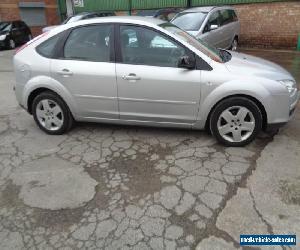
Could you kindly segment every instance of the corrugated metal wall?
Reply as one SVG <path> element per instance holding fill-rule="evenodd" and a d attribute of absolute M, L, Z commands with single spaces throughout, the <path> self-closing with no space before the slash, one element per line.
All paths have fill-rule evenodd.
<path fill-rule="evenodd" d="M 131 9 L 139 10 L 144 9 L 157 9 L 171 7 L 188 7 L 188 0 L 84 0 L 84 7 L 75 7 L 76 12 L 89 11 L 127 11 Z M 192 6 L 217 5 L 234 4 L 254 3 L 263 2 L 276 2 L 280 1 L 282 2 L 290 0 L 190 0 L 191 7 Z M 63 2 L 66 0 L 58 0 L 60 5 L 62 6 L 61 9 L 65 8 Z"/>
<path fill-rule="evenodd" d="M 263 3 L 270 2 L 280 2 L 278 1 L 284 2 L 284 0 L 191 0 L 191 5 L 194 6 L 212 5 L 217 5 L 234 4 L 238 4 L 255 3 L 260 3 L 265 2 Z"/>
<path fill-rule="evenodd" d="M 154 9 L 170 7 L 186 7 L 188 1 L 186 0 L 132 0 L 132 9 Z"/>
<path fill-rule="evenodd" d="M 117 10 L 115 11 L 124 10 L 129 10 L 130 8 L 129 0 L 84 0 L 84 7 L 75 7 L 76 12 L 87 11 L 108 11 Z"/>

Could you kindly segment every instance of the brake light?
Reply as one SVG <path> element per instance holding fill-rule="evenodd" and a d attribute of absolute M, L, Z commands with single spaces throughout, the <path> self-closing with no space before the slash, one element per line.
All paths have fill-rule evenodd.
<path fill-rule="evenodd" d="M 44 32 L 46 33 L 43 33 L 29 41 L 25 44 L 19 47 L 15 50 L 15 54 L 16 54 L 31 44 L 32 44 L 43 37 L 48 34 L 48 32 Z"/>

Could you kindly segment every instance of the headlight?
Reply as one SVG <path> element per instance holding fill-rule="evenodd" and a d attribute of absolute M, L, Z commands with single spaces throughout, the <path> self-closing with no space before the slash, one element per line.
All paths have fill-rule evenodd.
<path fill-rule="evenodd" d="M 296 82 L 292 80 L 282 80 L 280 81 L 279 81 L 282 85 L 286 87 L 289 93 L 291 93 L 295 91 L 297 87 L 296 84 Z"/>
<path fill-rule="evenodd" d="M 0 35 L 0 41 L 1 41 L 5 40 L 7 35 L 6 34 L 4 35 Z"/>

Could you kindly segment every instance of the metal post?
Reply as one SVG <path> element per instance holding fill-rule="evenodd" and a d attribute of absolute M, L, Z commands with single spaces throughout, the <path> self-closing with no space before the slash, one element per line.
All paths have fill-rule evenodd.
<path fill-rule="evenodd" d="M 132 11 L 132 0 L 128 0 L 129 2 L 129 14 L 131 17 Z"/>
<path fill-rule="evenodd" d="M 299 33 L 298 38 L 297 50 L 300 51 L 300 35 Z"/>

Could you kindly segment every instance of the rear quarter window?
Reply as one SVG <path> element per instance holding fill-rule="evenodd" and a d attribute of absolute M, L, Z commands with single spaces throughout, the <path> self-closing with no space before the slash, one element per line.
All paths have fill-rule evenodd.
<path fill-rule="evenodd" d="M 61 33 L 50 38 L 42 43 L 36 47 L 36 51 L 42 56 L 49 58 L 52 58 L 54 56 L 54 52 L 57 44 L 62 35 Z"/>

